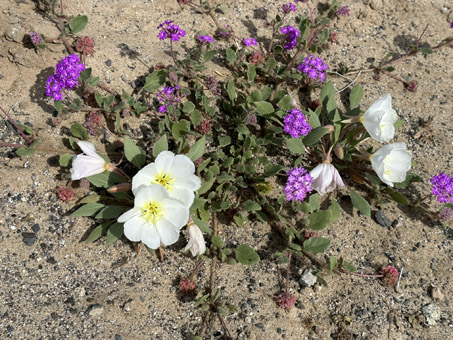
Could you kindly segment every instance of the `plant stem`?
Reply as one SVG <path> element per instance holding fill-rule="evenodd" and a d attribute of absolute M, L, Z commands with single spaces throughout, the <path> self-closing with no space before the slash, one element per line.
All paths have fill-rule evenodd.
<path fill-rule="evenodd" d="M 292 252 L 290 252 L 288 256 L 288 260 L 289 260 L 287 267 L 286 278 L 285 291 L 287 294 L 288 290 L 289 280 L 290 266 L 291 262 Z"/>
<path fill-rule="evenodd" d="M 215 306 L 215 311 L 223 328 L 224 328 L 226 334 L 229 339 L 234 340 L 234 339 L 228 329 L 224 319 L 223 318 L 217 306 Z"/>
<path fill-rule="evenodd" d="M 0 106 L 1 111 L 3 111 L 3 112 L 9 121 L 19 132 L 28 143 L 31 144 L 32 142 L 26 135 L 18 126 L 12 119 L 4 109 Z"/>
<path fill-rule="evenodd" d="M 214 11 L 214 7 L 212 5 L 212 0 L 208 0 L 207 2 L 208 6 L 208 13 L 210 17 L 211 17 L 215 24 L 217 29 L 220 29 L 220 25 L 215 15 Z"/>
<path fill-rule="evenodd" d="M 350 272 L 342 268 L 339 268 L 340 272 L 347 274 L 353 275 L 354 276 L 370 278 L 380 278 L 385 276 L 382 274 L 364 274 L 352 272 Z"/>

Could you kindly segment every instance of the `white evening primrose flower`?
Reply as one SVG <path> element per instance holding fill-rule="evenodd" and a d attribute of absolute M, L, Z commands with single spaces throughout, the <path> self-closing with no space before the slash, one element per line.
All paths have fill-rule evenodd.
<path fill-rule="evenodd" d="M 109 164 L 99 155 L 96 152 L 95 147 L 92 143 L 84 141 L 78 141 L 77 143 L 80 148 L 83 152 L 83 154 L 73 156 L 72 163 L 72 167 L 70 170 L 72 180 L 77 180 L 94 175 L 99 174 L 107 170 L 110 170 Z"/>
<path fill-rule="evenodd" d="M 183 250 L 184 252 L 190 250 L 193 257 L 194 256 L 195 256 L 203 254 L 206 250 L 205 240 L 201 231 L 197 225 L 193 223 L 192 223 L 187 226 L 188 245 L 187 243 L 186 247 Z"/>
<path fill-rule="evenodd" d="M 135 191 L 134 208 L 126 212 L 118 217 L 118 222 L 124 223 L 124 235 L 130 240 L 134 242 L 140 241 L 152 249 L 158 249 L 162 243 L 165 246 L 173 244 L 178 240 L 181 228 L 188 223 L 189 215 L 189 209 L 180 201 L 170 197 L 166 189 L 158 183 L 150 186 L 141 186 Z"/>
<path fill-rule="evenodd" d="M 383 146 L 377 152 L 370 156 L 372 167 L 380 179 L 389 186 L 393 187 L 393 183 L 403 182 L 405 180 L 407 171 L 411 168 L 411 153 L 406 148 L 405 143 L 394 143 Z"/>
<path fill-rule="evenodd" d="M 194 200 L 194 192 L 200 188 L 201 184 L 200 178 L 195 175 L 195 167 L 193 162 L 185 155 L 176 155 L 169 151 L 162 151 L 156 158 L 154 162 L 146 166 L 135 175 L 132 180 L 132 190 L 134 194 L 139 187 L 143 185 L 148 186 L 154 184 L 160 184 L 167 190 L 171 197 L 182 201 L 186 206 L 190 208 Z"/>
<path fill-rule="evenodd" d="M 345 186 L 340 175 L 337 170 L 333 165 L 328 162 L 323 162 L 315 167 L 310 173 L 310 175 L 313 179 L 311 186 L 315 190 L 320 194 L 324 194 L 332 191 L 337 184 L 340 188 L 341 187 Z"/>
<path fill-rule="evenodd" d="M 387 94 L 379 99 L 371 105 L 369 109 L 360 117 L 360 121 L 372 138 L 380 142 L 389 142 L 394 136 L 394 124 L 397 119 L 396 111 L 392 107 L 392 99 L 390 94 Z"/>

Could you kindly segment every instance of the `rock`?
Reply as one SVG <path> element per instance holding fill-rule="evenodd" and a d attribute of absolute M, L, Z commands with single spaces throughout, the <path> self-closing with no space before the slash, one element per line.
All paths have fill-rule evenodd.
<path fill-rule="evenodd" d="M 40 228 L 39 224 L 34 224 L 31 229 L 33 230 L 33 232 L 37 233 L 40 229 Z"/>
<path fill-rule="evenodd" d="M 392 221 L 387 217 L 381 209 L 379 209 L 375 214 L 375 216 L 374 216 L 377 223 L 382 226 L 388 228 L 392 225 Z"/>
<path fill-rule="evenodd" d="M 316 276 L 312 274 L 310 269 L 307 269 L 302 275 L 299 280 L 300 285 L 303 287 L 310 287 L 314 285 L 317 281 L 317 277 Z"/>
<path fill-rule="evenodd" d="M 428 304 L 422 308 L 422 313 L 425 318 L 427 324 L 430 325 L 435 325 L 440 318 L 440 308 L 433 304 Z"/>
<path fill-rule="evenodd" d="M 431 297 L 436 300 L 443 301 L 445 298 L 443 294 L 440 289 L 440 288 L 433 286 L 431 286 L 429 292 Z"/>
<path fill-rule="evenodd" d="M 115 334 L 114 339 L 115 340 L 122 340 L 122 339 L 121 335 L 117 334 Z"/>
<path fill-rule="evenodd" d="M 95 305 L 90 305 L 87 310 L 86 313 L 93 317 L 94 317 L 98 316 L 102 314 L 104 310 L 104 308 L 103 306 L 98 304 L 93 304 Z"/>
<path fill-rule="evenodd" d="M 35 233 L 27 232 L 23 232 L 22 234 L 23 238 L 23 242 L 29 246 L 33 246 L 36 241 L 36 235 Z"/>

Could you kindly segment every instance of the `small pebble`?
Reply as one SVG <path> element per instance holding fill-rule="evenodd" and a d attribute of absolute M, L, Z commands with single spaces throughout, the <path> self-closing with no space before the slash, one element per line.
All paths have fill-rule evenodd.
<path fill-rule="evenodd" d="M 317 281 L 317 277 L 316 276 L 312 274 L 310 269 L 307 269 L 302 275 L 299 280 L 300 285 L 303 287 L 310 287 L 314 285 Z"/>
<path fill-rule="evenodd" d="M 375 214 L 375 216 L 374 216 L 377 223 L 382 226 L 388 228 L 392 225 L 392 221 L 390 221 L 390 220 L 380 208 Z"/>
<path fill-rule="evenodd" d="M 109 59 L 105 61 L 106 66 L 110 67 L 112 65 L 112 61 Z"/>
<path fill-rule="evenodd" d="M 40 229 L 40 228 L 39 224 L 34 224 L 31 229 L 33 230 L 33 232 L 37 233 Z"/>
<path fill-rule="evenodd" d="M 102 314 L 104 310 L 104 308 L 103 306 L 98 304 L 93 304 L 95 305 L 90 305 L 87 310 L 86 313 L 93 317 L 98 316 Z"/>
<path fill-rule="evenodd" d="M 422 312 L 428 325 L 435 325 L 440 318 L 440 308 L 433 304 L 428 304 L 430 305 L 427 305 L 422 308 Z"/>

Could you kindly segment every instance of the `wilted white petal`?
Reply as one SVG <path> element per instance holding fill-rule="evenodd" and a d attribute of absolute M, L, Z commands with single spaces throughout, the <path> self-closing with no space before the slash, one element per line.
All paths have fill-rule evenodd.
<path fill-rule="evenodd" d="M 87 177 L 102 173 L 107 169 L 107 164 L 104 159 L 95 152 L 95 148 L 93 144 L 88 142 L 82 141 L 76 142 L 85 154 L 81 154 L 73 156 L 72 164 L 72 168 L 70 170 L 72 180 L 78 180 Z"/>
<path fill-rule="evenodd" d="M 312 187 L 315 190 L 320 194 L 324 194 L 330 192 L 334 189 L 336 185 L 337 185 L 343 188 L 344 184 L 341 177 L 336 169 L 332 164 L 326 162 L 318 165 L 310 172 L 310 176 L 313 178 Z"/>
<path fill-rule="evenodd" d="M 205 241 L 202 233 L 198 226 L 194 224 L 190 224 L 187 228 L 188 243 L 184 249 L 182 251 L 186 251 L 190 250 L 193 257 L 194 256 L 200 255 L 204 253 L 206 249 Z"/>
<path fill-rule="evenodd" d="M 397 116 L 396 111 L 392 108 L 391 103 L 392 99 L 389 93 L 379 99 L 374 103 L 370 107 L 360 118 L 360 120 L 371 137 L 376 140 L 380 142 L 387 142 L 394 137 L 394 124 L 397 120 Z"/>

